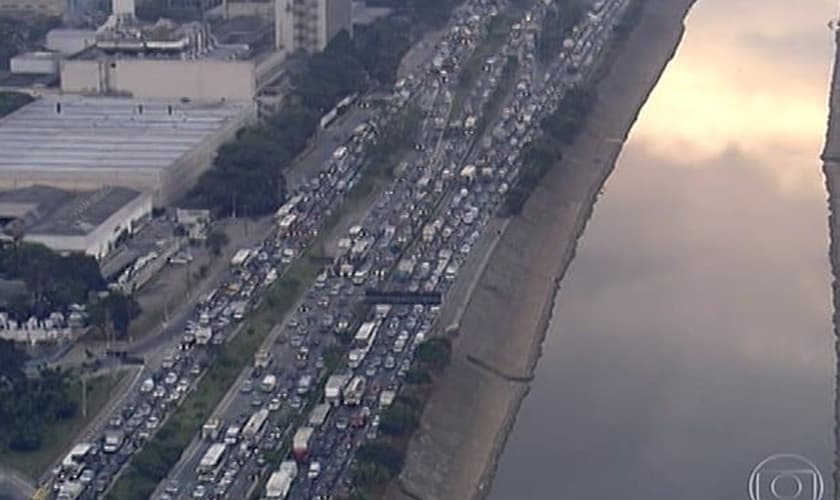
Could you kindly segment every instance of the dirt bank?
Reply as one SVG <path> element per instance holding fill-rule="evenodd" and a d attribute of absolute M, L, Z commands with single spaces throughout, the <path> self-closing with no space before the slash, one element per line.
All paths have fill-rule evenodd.
<path fill-rule="evenodd" d="M 683 32 L 682 20 L 695 0 L 649 0 L 640 24 L 615 53 L 611 69 L 598 85 L 599 98 L 577 142 L 566 151 L 564 161 L 553 169 L 529 199 L 521 216 L 509 224 L 497 243 L 460 319 L 453 362 L 432 395 L 419 429 L 411 443 L 404 472 L 387 497 L 393 499 L 447 500 L 477 498 L 485 496 L 499 457 L 533 373 L 549 321 L 556 292 L 602 186 L 610 172 L 639 111 L 677 47 Z"/>

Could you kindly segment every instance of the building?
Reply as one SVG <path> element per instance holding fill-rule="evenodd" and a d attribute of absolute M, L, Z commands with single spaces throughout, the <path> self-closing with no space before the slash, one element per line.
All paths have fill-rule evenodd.
<path fill-rule="evenodd" d="M 102 260 L 116 245 L 119 240 L 133 234 L 141 222 L 150 215 L 152 208 L 151 194 L 120 187 L 105 187 L 90 191 L 72 192 L 44 186 L 31 186 L 23 189 L 0 192 L 0 219 L 14 223 L 16 230 L 22 232 L 24 241 L 42 244 L 58 252 L 81 252 Z"/>
<path fill-rule="evenodd" d="M 66 93 L 116 95 L 158 99 L 185 99 L 207 101 L 229 100 L 248 101 L 253 100 L 264 76 L 275 74 L 283 60 L 282 53 L 274 53 L 274 28 L 271 19 L 257 15 L 241 16 L 212 23 L 196 22 L 181 24 L 162 19 L 152 25 L 136 21 L 131 14 L 126 13 L 119 17 L 113 16 L 97 31 L 94 44 L 61 62 L 61 90 Z M 123 10 L 130 12 L 133 6 L 129 3 Z M 77 47 L 82 43 L 76 42 L 72 46 Z M 115 4 L 127 0 L 114 0 Z"/>
<path fill-rule="evenodd" d="M 238 129 L 251 122 L 255 115 L 254 104 L 228 102 L 202 103 L 97 97 L 64 96 L 38 99 L 0 120 L 0 189 L 14 189 L 37 184 L 72 190 L 86 190 L 109 186 L 119 186 L 151 193 L 156 205 L 168 204 L 187 191 L 210 165 L 218 147 L 232 137 Z"/>
<path fill-rule="evenodd" d="M 0 0 L 0 15 L 26 17 L 35 15 L 39 16 L 58 17 L 64 16 L 68 11 L 70 7 L 70 0 Z"/>
<path fill-rule="evenodd" d="M 294 53 L 300 51 L 311 53 L 322 51 L 327 45 L 340 31 L 345 30 L 352 35 L 352 0 L 275 0 L 275 41 L 277 49 L 282 50 L 287 54 Z"/>

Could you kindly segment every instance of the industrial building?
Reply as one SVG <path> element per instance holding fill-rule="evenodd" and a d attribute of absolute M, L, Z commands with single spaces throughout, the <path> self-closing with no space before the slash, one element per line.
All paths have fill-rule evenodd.
<path fill-rule="evenodd" d="M 70 7 L 70 0 L 0 0 L 0 15 L 27 17 L 35 15 L 53 17 L 60 17 L 64 15 Z"/>
<path fill-rule="evenodd" d="M 44 186 L 32 186 L 0 193 L 0 219 L 7 221 L 16 232 L 22 233 L 24 241 L 42 244 L 58 252 L 81 252 L 100 259 L 106 256 L 116 245 L 119 239 L 133 234 L 142 220 L 150 215 L 152 208 L 151 194 L 120 187 L 105 187 L 94 190 L 73 192 Z"/>
<path fill-rule="evenodd" d="M 218 147 L 235 135 L 236 131 L 255 118 L 254 104 L 229 102 L 201 103 L 105 97 L 64 96 L 38 99 L 0 120 L 0 189 L 13 189 L 37 184 L 72 190 L 94 189 L 105 186 L 120 186 L 151 193 L 156 205 L 168 204 L 184 193 L 210 165 Z"/>
<path fill-rule="evenodd" d="M 352 35 L 352 0 L 275 0 L 276 47 L 288 54 L 300 51 L 311 53 L 322 51 L 327 45 L 341 30 L 345 30 Z"/>

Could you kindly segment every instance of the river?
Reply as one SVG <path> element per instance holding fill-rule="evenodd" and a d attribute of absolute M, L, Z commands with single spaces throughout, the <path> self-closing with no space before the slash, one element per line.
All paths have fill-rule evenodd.
<path fill-rule="evenodd" d="M 521 408 L 499 464 L 489 497 L 493 500 L 723 500 L 750 499 L 749 483 L 756 498 L 812 499 L 822 476 L 826 500 L 833 496 L 834 365 L 826 193 L 819 159 L 827 121 L 827 93 L 834 48 L 827 22 L 837 12 L 835 0 L 698 0 L 688 17 L 684 40 L 642 111 L 592 217 L 559 292 L 534 383 Z M 755 468 L 766 457 L 781 453 L 795 454 L 813 462 L 788 473 Z"/>

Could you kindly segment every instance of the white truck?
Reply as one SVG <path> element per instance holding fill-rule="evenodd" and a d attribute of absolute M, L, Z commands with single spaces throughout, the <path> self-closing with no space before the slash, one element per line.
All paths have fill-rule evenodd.
<path fill-rule="evenodd" d="M 212 338 L 212 328 L 209 326 L 202 326 L 195 329 L 194 334 L 196 344 L 201 345 L 207 345 Z"/>
<path fill-rule="evenodd" d="M 260 388 L 263 392 L 267 393 L 271 393 L 276 389 L 277 385 L 277 377 L 272 374 L 268 374 L 261 380 Z"/>
<path fill-rule="evenodd" d="M 266 484 L 265 491 L 265 498 L 271 500 L 285 500 L 287 497 L 292 484 L 297 475 L 298 471 L 297 462 L 290 460 L 281 463 L 278 470 L 271 474 Z"/>
<path fill-rule="evenodd" d="M 335 375 L 331 375 L 328 379 L 325 386 L 325 401 L 331 405 L 339 405 L 341 402 L 341 398 L 342 392 L 349 379 L 349 374 L 337 374 Z"/>
<path fill-rule="evenodd" d="M 103 452 L 111 454 L 117 452 L 121 447 L 124 441 L 125 433 L 121 430 L 109 430 L 105 432 L 104 441 Z"/>
<path fill-rule="evenodd" d="M 214 441 L 218 438 L 220 431 L 220 423 L 219 419 L 215 418 L 211 418 L 202 426 L 201 435 L 202 438 L 210 441 Z"/>

